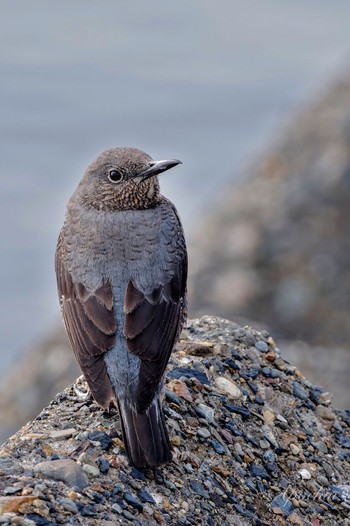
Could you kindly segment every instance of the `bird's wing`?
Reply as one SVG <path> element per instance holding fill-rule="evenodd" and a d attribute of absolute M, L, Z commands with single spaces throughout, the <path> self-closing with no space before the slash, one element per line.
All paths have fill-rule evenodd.
<path fill-rule="evenodd" d="M 105 283 L 96 290 L 89 291 L 80 283 L 73 283 L 72 277 L 64 264 L 61 254 L 59 241 L 55 263 L 58 289 L 63 318 L 73 351 L 95 399 L 103 407 L 107 407 L 114 394 L 106 369 L 103 357 L 104 353 L 113 347 L 115 342 L 116 325 L 112 289 L 110 283 Z"/>
<path fill-rule="evenodd" d="M 186 297 L 187 259 L 186 248 L 181 226 L 176 215 L 177 222 L 174 233 L 174 223 L 169 230 L 165 230 L 165 235 L 173 245 L 173 255 L 171 265 L 171 276 L 167 283 L 156 286 L 150 294 L 143 293 L 134 281 L 129 281 L 126 291 L 124 303 L 125 318 L 124 329 L 128 350 L 138 356 L 141 360 L 139 378 L 136 395 L 136 402 L 138 411 L 142 412 L 146 410 L 152 400 L 163 375 L 186 314 Z"/>

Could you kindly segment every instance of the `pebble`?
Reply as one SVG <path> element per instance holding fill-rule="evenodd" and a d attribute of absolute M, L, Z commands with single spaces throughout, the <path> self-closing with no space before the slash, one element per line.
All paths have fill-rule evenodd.
<path fill-rule="evenodd" d="M 294 507 L 291 501 L 283 494 L 280 494 L 274 498 L 271 503 L 270 506 L 273 512 L 280 515 L 280 511 L 284 516 L 287 516 L 291 514 L 294 508 Z"/>
<path fill-rule="evenodd" d="M 206 428 L 198 428 L 197 431 L 197 435 L 201 438 L 206 439 L 210 437 L 211 436 L 211 432 Z"/>
<path fill-rule="evenodd" d="M 88 432 L 87 438 L 92 441 L 95 442 L 99 442 L 103 450 L 107 450 L 110 446 L 112 444 L 112 440 L 110 436 L 105 432 L 99 431 L 100 430 L 95 430 L 89 433 Z"/>
<path fill-rule="evenodd" d="M 192 489 L 196 494 L 201 496 L 205 498 L 209 498 L 209 494 L 200 483 L 193 481 L 189 483 Z"/>
<path fill-rule="evenodd" d="M 74 501 L 73 500 L 69 498 L 59 497 L 57 500 L 65 510 L 70 512 L 74 514 L 78 513 L 78 508 Z"/>
<path fill-rule="evenodd" d="M 293 443 L 291 443 L 290 446 L 291 451 L 293 454 L 294 455 L 299 455 L 301 451 L 301 450 L 298 446 Z"/>
<path fill-rule="evenodd" d="M 124 494 L 124 498 L 126 502 L 139 511 L 142 512 L 144 507 L 139 500 L 136 499 L 131 493 L 125 492 Z"/>
<path fill-rule="evenodd" d="M 189 526 L 200 524 L 229 526 L 238 516 L 259 526 L 275 523 L 281 526 L 289 524 L 300 526 L 300 519 L 308 523 L 317 516 L 327 525 L 335 515 L 340 524 L 346 524 L 350 504 L 341 488 L 348 475 L 347 467 L 350 413 L 334 410 L 329 397 L 325 398 L 293 366 L 289 366 L 275 349 L 276 359 L 272 360 L 271 350 L 265 353 L 254 347 L 255 342 L 263 341 L 268 337 L 251 329 L 239 331 L 240 341 L 233 338 L 237 327 L 230 322 L 204 316 L 201 321 L 191 322 L 192 330 L 184 332 L 183 351 L 172 353 L 169 370 L 177 369 L 178 378 L 166 377 L 165 384 L 171 387 L 165 391 L 164 413 L 171 442 L 177 444 L 173 452 L 174 462 L 160 468 L 137 469 L 130 466 L 126 457 L 116 411 L 108 413 L 98 408 L 96 404 L 79 402 L 74 389 L 69 388 L 32 423 L 23 430 L 24 440 L 17 437 L 8 441 L 0 455 L 0 477 L 5 476 L 3 486 L 8 494 L 5 498 L 30 497 L 18 517 L 27 523 L 14 523 L 10 526 L 49 526 L 56 524 L 132 524 L 136 526 L 178 524 Z M 34 467 L 44 463 L 43 455 L 62 461 L 74 462 L 77 457 L 83 466 L 77 465 L 88 486 L 80 488 L 72 481 L 74 490 L 58 480 L 33 472 Z M 211 352 L 202 357 L 191 355 L 191 339 L 202 340 L 211 341 Z M 49 437 L 58 420 L 62 428 L 73 429 L 73 411 L 75 432 L 60 440 Z M 302 401 L 292 390 L 297 382 L 309 397 Z M 318 417 L 315 402 L 319 407 L 318 412 L 330 410 L 335 419 Z M 94 466 L 96 476 L 84 473 L 85 466 Z M 235 389 L 239 389 L 239 405 L 234 402 Z M 80 385 L 86 391 L 85 382 L 82 378 Z"/>
<path fill-rule="evenodd" d="M 261 340 L 260 340 L 255 343 L 255 348 L 262 352 L 263 353 L 267 353 L 269 350 L 268 344 L 265 341 Z"/>
<path fill-rule="evenodd" d="M 214 439 L 213 438 L 210 442 L 210 443 L 216 452 L 217 453 L 221 455 L 226 453 L 226 449 L 221 443 Z"/>
<path fill-rule="evenodd" d="M 82 467 L 83 471 L 88 475 L 92 477 L 98 477 L 100 473 L 100 471 L 97 466 L 96 466 L 89 464 L 84 464 Z"/>
<path fill-rule="evenodd" d="M 251 475 L 254 477 L 258 477 L 262 479 L 269 479 L 270 477 L 270 475 L 269 475 L 264 467 L 253 464 L 249 467 Z"/>
<path fill-rule="evenodd" d="M 217 387 L 220 391 L 224 393 L 230 398 L 234 399 L 238 399 L 242 397 L 242 393 L 240 389 L 231 381 L 224 377 L 219 376 L 215 378 L 215 383 Z"/>
<path fill-rule="evenodd" d="M 309 397 L 308 393 L 301 385 L 298 381 L 295 381 L 293 384 L 293 392 L 294 396 L 295 396 L 301 400 L 305 400 Z"/>
<path fill-rule="evenodd" d="M 170 370 L 168 373 L 167 377 L 171 379 L 175 379 L 186 378 L 190 379 L 193 378 L 198 379 L 201 384 L 206 385 L 210 385 L 210 383 L 206 374 L 206 373 L 197 370 L 193 368 L 183 368 L 177 367 L 175 368 Z"/>
<path fill-rule="evenodd" d="M 208 406 L 202 403 L 200 403 L 196 408 L 196 410 L 199 416 L 203 417 L 205 420 L 211 424 L 214 424 L 215 420 L 214 419 L 214 411 Z"/>
<path fill-rule="evenodd" d="M 248 408 L 240 406 L 232 405 L 233 404 L 224 403 L 225 406 L 230 412 L 238 414 L 243 418 L 241 419 L 247 419 L 250 415 L 250 411 Z"/>
<path fill-rule="evenodd" d="M 326 420 L 333 421 L 337 418 L 336 417 L 334 413 L 331 408 L 323 405 L 317 405 L 316 408 L 316 414 L 321 418 L 325 419 Z"/>
<path fill-rule="evenodd" d="M 125 518 L 130 521 L 134 521 L 134 516 L 127 510 L 123 510 L 122 513 Z"/>
<path fill-rule="evenodd" d="M 298 472 L 303 480 L 307 480 L 311 479 L 311 473 L 306 469 L 302 469 L 298 471 Z"/>
<path fill-rule="evenodd" d="M 147 490 L 143 488 L 143 489 L 140 490 L 138 494 L 139 499 L 143 502 L 151 503 L 152 504 L 156 504 L 156 502 L 154 498 L 152 496 Z"/>
<path fill-rule="evenodd" d="M 75 461 L 68 459 L 63 460 L 58 460 L 43 462 L 34 466 L 34 473 L 43 475 L 48 478 L 65 482 L 68 486 L 76 486 L 80 489 L 84 489 L 89 483 L 87 476 L 78 465 Z"/>
<path fill-rule="evenodd" d="M 99 469 L 102 474 L 107 474 L 109 470 L 110 465 L 108 460 L 103 457 L 99 457 L 96 462 Z"/>

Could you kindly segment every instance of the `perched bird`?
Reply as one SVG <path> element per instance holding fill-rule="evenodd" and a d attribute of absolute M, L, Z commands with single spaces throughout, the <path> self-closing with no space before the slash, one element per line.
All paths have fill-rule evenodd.
<path fill-rule="evenodd" d="M 135 148 L 109 148 L 88 166 L 82 179 L 68 203 L 65 220 L 57 243 L 55 263 L 61 310 L 71 345 L 94 398 L 99 405 L 107 409 L 114 398 L 118 405 L 125 448 L 131 464 L 139 468 L 159 465 L 172 460 L 171 448 L 159 398 L 165 369 L 186 317 L 187 254 L 183 231 L 178 214 L 173 204 L 160 194 L 158 175 L 179 164 L 178 160 L 154 161 L 149 155 Z"/>

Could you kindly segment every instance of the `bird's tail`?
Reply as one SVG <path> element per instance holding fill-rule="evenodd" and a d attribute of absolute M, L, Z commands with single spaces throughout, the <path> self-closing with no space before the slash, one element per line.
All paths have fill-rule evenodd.
<path fill-rule="evenodd" d="M 138 468 L 145 468 L 151 466 L 157 466 L 168 462 L 172 460 L 171 447 L 160 403 L 158 396 L 156 396 L 145 413 L 139 413 L 130 407 L 125 400 L 118 400 L 118 406 L 124 443 L 125 448 L 131 464 Z"/>

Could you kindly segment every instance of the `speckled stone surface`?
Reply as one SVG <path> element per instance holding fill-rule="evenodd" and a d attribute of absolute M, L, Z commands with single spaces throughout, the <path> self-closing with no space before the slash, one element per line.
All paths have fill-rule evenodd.
<path fill-rule="evenodd" d="M 153 525 L 270 525 L 350 526 L 350 412 L 333 408 L 330 395 L 304 378 L 300 371 L 285 361 L 271 336 L 265 331 L 261 332 L 218 318 L 206 316 L 198 320 L 190 321 L 171 359 L 165 384 L 164 411 L 174 451 L 174 462 L 161 468 L 139 471 L 129 466 L 123 449 L 117 412 L 113 407 L 108 414 L 98 408 L 88 395 L 85 381 L 82 377 L 63 392 L 31 422 L 5 443 L 0 451 L 0 524 L 23 526 L 64 524 L 113 526 L 118 524 Z"/>

